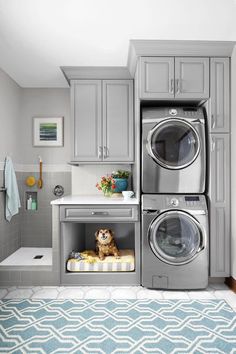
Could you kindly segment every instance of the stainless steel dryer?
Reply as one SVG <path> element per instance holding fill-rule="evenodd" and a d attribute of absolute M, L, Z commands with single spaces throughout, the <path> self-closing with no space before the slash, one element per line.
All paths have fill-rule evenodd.
<path fill-rule="evenodd" d="M 205 122 L 203 109 L 194 107 L 192 108 L 179 107 L 177 108 L 143 108 L 142 113 L 142 193 L 204 193 L 205 189 L 206 167 L 205 126 Z"/>
<path fill-rule="evenodd" d="M 142 195 L 142 285 L 148 288 L 177 289 L 199 289 L 206 288 L 208 283 L 208 215 L 206 201 L 204 195 Z"/>

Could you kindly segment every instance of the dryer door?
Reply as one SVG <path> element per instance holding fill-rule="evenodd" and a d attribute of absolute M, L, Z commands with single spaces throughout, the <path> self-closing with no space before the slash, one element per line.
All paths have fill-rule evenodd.
<path fill-rule="evenodd" d="M 195 258 L 200 251 L 204 248 L 205 242 L 204 234 L 198 221 L 188 213 L 174 210 L 172 211 L 168 211 L 161 214 L 153 221 L 149 229 L 149 242 L 152 250 L 156 257 L 169 264 L 178 265 L 186 264 Z"/>
<path fill-rule="evenodd" d="M 155 126 L 149 133 L 147 139 L 147 149 L 148 153 L 157 163 L 163 167 L 176 170 L 178 169 L 182 169 L 192 164 L 198 155 L 200 150 L 200 140 L 197 132 L 192 125 L 187 122 L 177 118 L 172 118 L 165 120 Z"/>

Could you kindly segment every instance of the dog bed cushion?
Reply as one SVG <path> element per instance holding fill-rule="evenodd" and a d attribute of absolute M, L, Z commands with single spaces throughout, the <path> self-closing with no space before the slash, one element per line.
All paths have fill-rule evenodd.
<path fill-rule="evenodd" d="M 134 271 L 135 268 L 134 263 L 134 250 L 124 249 L 126 250 L 120 250 L 120 257 L 121 258 L 117 259 L 113 256 L 106 256 L 102 262 L 94 251 L 85 251 L 80 253 L 84 259 L 80 260 L 74 259 L 72 258 L 67 261 L 67 271 L 72 272 L 127 272 Z"/>

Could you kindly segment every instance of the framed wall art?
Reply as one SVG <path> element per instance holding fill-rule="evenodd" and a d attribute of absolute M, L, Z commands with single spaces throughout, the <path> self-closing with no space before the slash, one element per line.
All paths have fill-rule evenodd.
<path fill-rule="evenodd" d="M 34 116 L 33 121 L 33 144 L 34 146 L 55 147 L 63 146 L 63 117 L 43 117 L 39 118 Z"/>

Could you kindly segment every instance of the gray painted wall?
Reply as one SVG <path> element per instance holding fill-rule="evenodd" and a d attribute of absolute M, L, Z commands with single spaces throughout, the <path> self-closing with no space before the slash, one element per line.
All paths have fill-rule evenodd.
<path fill-rule="evenodd" d="M 21 89 L 4 71 L 0 69 L 0 162 L 3 162 L 6 154 L 11 154 L 14 161 L 18 162 L 21 155 L 19 148 L 20 143 L 21 139 L 19 135 L 19 127 L 21 118 L 20 115 L 20 107 Z"/>
<path fill-rule="evenodd" d="M 22 158 L 20 162 L 24 164 L 33 164 L 38 162 L 38 155 L 42 156 L 43 162 L 46 164 L 66 164 L 70 159 L 70 90 L 65 88 L 61 89 L 56 88 L 48 89 L 22 89 L 21 110 L 21 122 L 20 126 Z M 33 127 L 33 117 L 60 117 L 64 117 L 64 147 L 53 147 L 49 148 L 45 147 L 33 147 L 32 141 L 33 141 L 32 133 Z"/>

